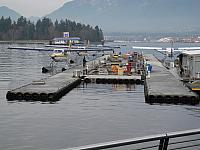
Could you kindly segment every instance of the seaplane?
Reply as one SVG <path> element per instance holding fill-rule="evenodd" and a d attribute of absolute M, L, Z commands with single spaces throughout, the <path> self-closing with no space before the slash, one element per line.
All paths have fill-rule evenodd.
<path fill-rule="evenodd" d="M 42 51 L 51 52 L 51 54 L 49 56 L 51 59 L 50 65 L 45 67 L 42 67 L 42 72 L 45 73 L 50 72 L 57 66 L 61 66 L 58 64 L 60 64 L 64 65 L 65 63 L 66 68 L 73 66 L 73 64 L 76 64 L 76 59 L 77 61 L 81 57 L 86 57 L 90 55 L 93 56 L 97 56 L 97 51 L 99 54 L 99 52 L 103 53 L 104 56 L 104 52 L 109 51 L 114 51 L 114 49 L 110 47 L 106 47 L 88 46 L 71 46 L 71 45 L 69 46 L 50 47 L 44 47 L 40 48 L 34 47 L 8 47 L 8 49 L 12 49 L 28 51 Z M 63 67 L 61 71 L 65 70 Z"/>
<path fill-rule="evenodd" d="M 132 46 L 133 49 L 146 50 L 144 49 L 149 50 L 154 50 L 159 52 L 166 56 L 171 57 L 173 57 L 176 53 L 177 52 L 178 53 L 183 51 L 183 50 L 176 48 L 168 48 L 154 47 L 144 47 L 136 46 Z"/>
<path fill-rule="evenodd" d="M 58 62 L 62 61 L 66 61 L 68 57 L 68 53 L 64 51 L 66 50 L 63 49 L 54 49 L 53 53 L 49 55 L 51 56 L 49 57 L 51 57 L 53 61 Z"/>
<path fill-rule="evenodd" d="M 132 46 L 133 49 L 142 50 L 154 50 L 161 53 L 165 57 L 160 61 L 162 61 L 164 66 L 169 69 L 170 68 L 174 68 L 174 63 L 178 56 L 183 53 L 191 50 L 200 50 L 200 47 L 182 47 L 174 48 L 173 46 L 173 42 L 171 42 L 171 47 L 164 48 L 160 47 L 148 47 L 136 46 Z"/>
<path fill-rule="evenodd" d="M 154 50 L 159 52 L 168 57 L 172 57 L 171 58 L 183 52 L 183 51 L 194 50 L 200 50 L 200 47 L 185 47 L 177 48 L 169 47 L 165 48 L 159 47 L 144 47 L 136 46 L 132 46 L 133 49 L 146 50 Z"/>

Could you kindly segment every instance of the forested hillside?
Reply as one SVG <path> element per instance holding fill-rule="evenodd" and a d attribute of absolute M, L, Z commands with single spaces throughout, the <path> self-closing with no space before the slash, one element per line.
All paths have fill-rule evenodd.
<path fill-rule="evenodd" d="M 47 18 L 39 19 L 36 23 L 32 23 L 32 22 L 23 17 L 18 18 L 17 21 L 12 21 L 10 17 L 8 18 L 1 17 L 0 22 L 0 40 L 49 40 L 55 37 L 62 37 L 64 31 L 66 31 L 70 32 L 70 36 L 77 36 L 81 38 L 81 40 L 100 41 L 103 39 L 103 33 L 101 29 L 97 26 L 95 27 L 89 26 L 91 25 L 86 25 L 72 21 L 68 20 L 64 20 L 52 22 L 51 19 Z"/>

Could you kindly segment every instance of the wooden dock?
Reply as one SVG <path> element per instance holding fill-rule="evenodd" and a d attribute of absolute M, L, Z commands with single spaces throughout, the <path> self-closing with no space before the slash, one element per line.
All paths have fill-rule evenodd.
<path fill-rule="evenodd" d="M 68 92 L 78 85 L 81 81 L 81 78 L 79 78 L 84 71 L 82 65 L 80 65 L 48 78 L 35 81 L 29 84 L 7 92 L 6 96 L 7 100 L 17 100 L 36 101 L 57 101 Z M 103 56 L 87 63 L 88 67 L 88 71 L 92 70 L 93 69 L 98 65 L 99 61 L 103 60 L 103 59 L 108 56 Z"/>
<path fill-rule="evenodd" d="M 191 91 L 180 81 L 167 69 L 162 65 L 162 63 L 157 60 L 153 55 L 149 54 L 150 55 L 145 55 L 147 62 L 147 64 L 151 64 L 152 66 L 152 71 L 150 74 L 150 78 L 145 79 L 145 85 L 144 89 L 145 93 L 145 101 L 148 103 L 172 103 L 179 104 L 177 103 L 190 104 L 199 104 L 199 98 L 197 94 Z"/>

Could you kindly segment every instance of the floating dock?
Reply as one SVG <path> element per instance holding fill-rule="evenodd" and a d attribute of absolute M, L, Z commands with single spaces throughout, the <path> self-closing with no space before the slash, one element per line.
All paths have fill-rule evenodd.
<path fill-rule="evenodd" d="M 137 75 L 139 76 L 127 76 L 111 75 L 89 75 L 85 77 L 84 81 L 87 83 L 92 83 L 90 82 L 99 84 L 101 83 L 102 84 L 142 84 L 144 80 L 142 80 L 141 76 Z"/>
<path fill-rule="evenodd" d="M 151 64 L 152 66 L 152 71 L 149 78 L 147 77 L 145 81 L 145 85 L 144 89 L 145 95 L 145 101 L 148 103 L 168 103 L 181 104 L 179 103 L 188 104 L 199 104 L 199 98 L 197 94 L 191 91 L 180 81 L 167 69 L 163 66 L 161 62 L 151 54 L 147 55 L 145 55 L 146 61 L 147 59 L 147 64 Z"/>
<path fill-rule="evenodd" d="M 145 101 L 148 103 L 157 103 L 192 104 L 199 104 L 199 96 L 186 87 L 172 72 L 164 67 L 161 62 L 156 59 L 153 55 L 149 54 L 150 55 L 145 55 L 145 57 L 147 64 L 151 64 L 153 67 L 152 71 L 149 76 L 145 79 L 143 79 L 143 75 L 138 74 L 122 75 L 119 71 L 118 75 L 109 74 L 101 70 L 106 70 L 105 61 L 110 56 L 107 55 L 97 58 L 94 60 L 87 62 L 87 66 L 83 67 L 82 65 L 76 66 L 63 72 L 48 78 L 35 81 L 29 84 L 7 92 L 6 97 L 9 100 L 15 100 L 38 101 L 57 101 L 63 96 L 71 90 L 81 83 L 83 78 L 86 83 L 90 83 L 115 84 L 143 84 L 144 81 L 144 87 Z M 98 74 L 93 74 L 93 72 L 98 72 Z"/>
<path fill-rule="evenodd" d="M 72 76 L 73 74 L 70 69 L 68 72 L 63 72 L 46 79 L 44 79 L 37 81 L 33 81 L 33 82 L 29 84 L 13 90 L 7 92 L 6 98 L 9 100 L 17 100 L 36 101 L 57 101 L 68 92 L 78 85 L 79 83 L 80 85 L 81 79 L 79 78 L 73 78 Z"/>
<path fill-rule="evenodd" d="M 74 88 L 81 83 L 81 73 L 85 71 L 81 65 L 75 67 L 53 76 L 45 79 L 37 80 L 39 81 L 34 81 L 31 83 L 18 88 L 7 92 L 6 97 L 9 100 L 17 100 L 36 101 L 57 101 L 63 96 Z M 88 65 L 88 71 L 89 71 L 93 69 L 98 66 L 99 61 L 103 60 L 103 59 L 108 56 L 104 56 L 96 59 L 87 63 Z"/>

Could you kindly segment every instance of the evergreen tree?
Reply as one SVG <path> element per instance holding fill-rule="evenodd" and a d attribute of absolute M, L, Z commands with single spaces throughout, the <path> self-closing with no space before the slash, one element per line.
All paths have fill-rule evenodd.
<path fill-rule="evenodd" d="M 68 20 L 68 19 L 52 22 L 51 19 L 44 17 L 43 19 L 39 19 L 35 24 L 27 20 L 25 17 L 21 16 L 22 17 L 18 18 L 16 22 L 14 20 L 12 23 L 11 17 L 7 18 L 1 17 L 0 22 L 0 40 L 49 40 L 55 37 L 62 37 L 63 32 L 67 32 L 66 31 L 70 32 L 70 36 L 75 36 L 80 37 L 84 42 L 84 40 L 88 40 L 92 41 L 99 42 L 103 39 L 103 33 L 101 29 L 97 26 L 94 28 L 92 26 L 88 25 L 87 26 L 83 24 Z"/>

